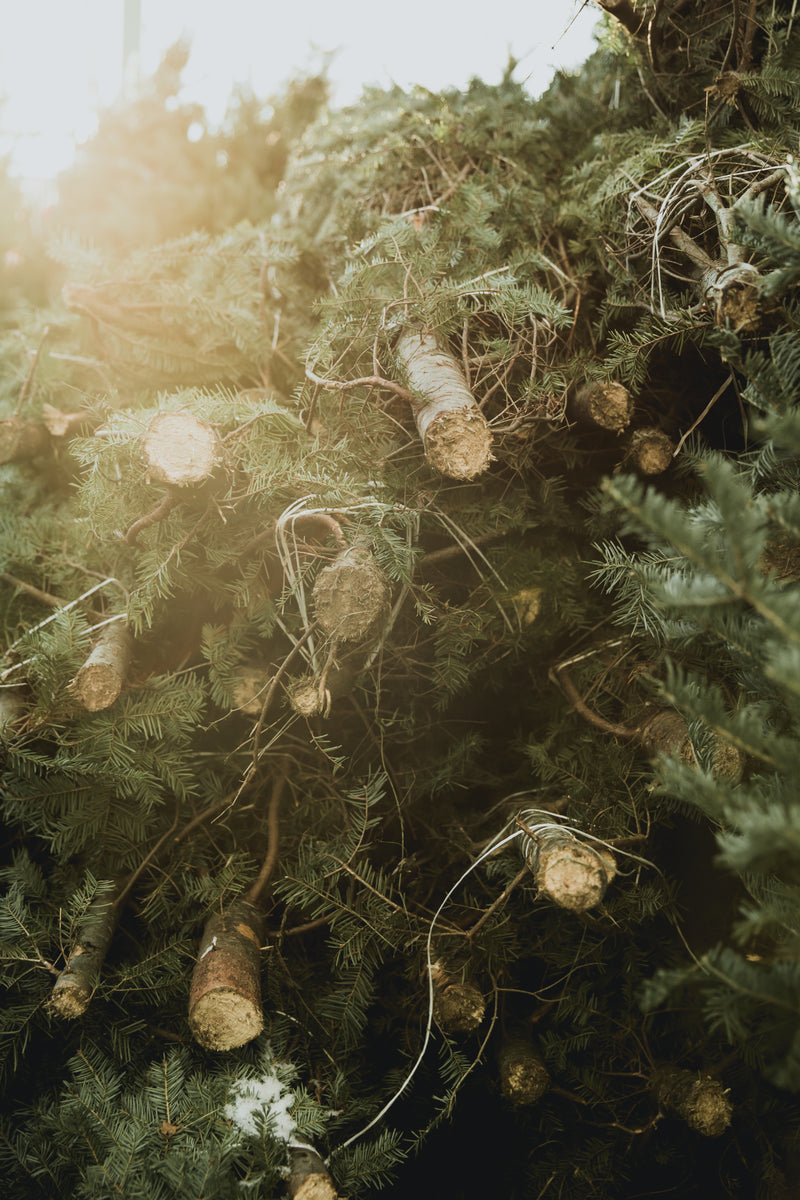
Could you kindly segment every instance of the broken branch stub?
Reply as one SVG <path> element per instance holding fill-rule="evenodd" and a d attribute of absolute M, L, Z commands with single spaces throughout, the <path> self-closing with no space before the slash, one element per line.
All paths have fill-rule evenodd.
<path fill-rule="evenodd" d="M 537 828 L 536 839 L 530 839 L 522 845 L 523 855 L 540 891 L 561 907 L 574 912 L 584 912 L 599 905 L 603 900 L 607 889 L 616 874 L 616 862 L 611 852 L 601 845 L 597 846 L 580 841 L 564 828 L 555 825 L 544 829 Z"/>
<path fill-rule="evenodd" d="M 315 613 L 320 625 L 329 636 L 343 642 L 360 643 L 375 635 L 388 615 L 391 589 L 388 581 L 369 550 L 362 546 L 354 545 L 341 552 L 331 564 L 320 571 L 313 588 Z"/>
<path fill-rule="evenodd" d="M 398 357 L 405 368 L 410 386 L 426 400 L 414 409 L 415 420 L 428 462 L 443 475 L 459 480 L 469 481 L 484 473 L 492 460 L 492 437 L 487 420 L 474 400 L 462 371 L 455 358 L 439 344 L 433 335 L 417 331 L 409 331 L 402 333 L 396 347 Z"/>
<path fill-rule="evenodd" d="M 90 1001 L 119 918 L 119 912 L 116 900 L 120 890 L 118 885 L 112 892 L 93 901 L 88 910 L 78 941 L 70 949 L 66 965 L 56 979 L 49 1003 L 50 1010 L 58 1017 L 72 1019 L 79 1017 L 86 1011 Z"/>
<path fill-rule="evenodd" d="M 132 651 L 132 638 L 125 621 L 115 621 L 103 628 L 93 649 L 70 685 L 70 691 L 83 708 L 91 712 L 103 710 L 111 706 L 117 699 L 124 685 Z"/>
<path fill-rule="evenodd" d="M 219 440 L 213 427 L 187 411 L 158 413 L 150 422 L 141 441 L 142 452 L 150 479 L 160 483 L 180 487 L 195 485 L 209 479 L 219 462 Z"/>
<path fill-rule="evenodd" d="M 210 917 L 205 926 L 192 978 L 189 1001 L 189 1024 L 196 1041 L 206 1049 L 226 1051 L 245 1045 L 261 1032 L 264 1022 L 261 998 L 260 949 L 263 936 L 263 917 L 259 909 L 245 901 L 236 901 L 221 913 L 216 913 Z"/>

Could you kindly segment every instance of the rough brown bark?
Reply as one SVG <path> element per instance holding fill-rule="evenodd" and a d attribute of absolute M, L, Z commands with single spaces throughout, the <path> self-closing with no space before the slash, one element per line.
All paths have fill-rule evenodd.
<path fill-rule="evenodd" d="M 87 1009 L 118 921 L 119 914 L 116 899 L 120 891 L 119 884 L 112 892 L 94 901 L 91 905 L 82 926 L 79 940 L 70 950 L 66 965 L 57 977 L 49 1003 L 50 1010 L 59 1017 L 71 1019 L 81 1016 Z"/>
<path fill-rule="evenodd" d="M 537 838 L 524 845 L 526 859 L 540 890 L 559 906 L 575 912 L 584 912 L 602 903 L 608 886 L 616 874 L 616 865 L 612 854 L 603 847 L 581 842 L 559 825 L 543 831 L 537 829 Z"/>
<path fill-rule="evenodd" d="M 680 1117 L 695 1131 L 706 1137 L 719 1137 L 729 1125 L 733 1112 L 733 1107 L 720 1083 L 707 1075 L 697 1074 L 669 1066 L 660 1069 L 654 1078 L 653 1085 L 659 1104 L 669 1111 Z"/>
<path fill-rule="evenodd" d="M 310 1147 L 289 1145 L 289 1169 L 288 1190 L 291 1200 L 337 1200 L 338 1195 L 332 1179 L 320 1155 Z"/>
<path fill-rule="evenodd" d="M 406 370 L 411 387 L 426 398 L 426 403 L 420 403 L 415 409 L 414 415 L 427 459 L 434 468 L 444 475 L 459 480 L 471 480 L 486 472 L 492 459 L 492 435 L 485 417 L 475 402 L 459 365 L 453 356 L 439 344 L 432 334 L 408 330 L 402 334 L 397 345 L 397 353 Z"/>
<path fill-rule="evenodd" d="M 213 914 L 206 924 L 192 978 L 189 1001 L 189 1023 L 195 1039 L 207 1049 L 225 1051 L 237 1048 L 254 1039 L 263 1029 L 263 1013 L 261 1001 L 260 950 L 263 934 L 263 917 L 259 909 L 245 901 L 237 901 L 221 913 Z"/>
<path fill-rule="evenodd" d="M 482 1023 L 485 1013 L 485 1001 L 483 995 L 476 986 L 470 983 L 455 983 L 436 989 L 434 999 L 434 1018 L 442 1030 L 449 1033 L 468 1033 L 474 1031 Z"/>
<path fill-rule="evenodd" d="M 341 552 L 331 564 L 321 570 L 314 584 L 313 593 L 316 617 L 323 630 L 336 640 L 356 643 L 363 642 L 376 635 L 388 615 L 391 592 L 389 583 L 368 549 L 355 545 Z"/>
<path fill-rule="evenodd" d="M 46 429 L 42 423 L 11 417 L 0 422 L 0 465 L 28 459 L 46 451 L 50 445 L 50 440 Z"/>
<path fill-rule="evenodd" d="M 576 393 L 571 406 L 577 420 L 613 432 L 620 433 L 628 427 L 634 411 L 634 403 L 630 392 L 620 383 L 595 381 L 583 385 Z"/>
<path fill-rule="evenodd" d="M 161 412 L 151 420 L 142 439 L 142 453 L 150 478 L 159 483 L 181 487 L 201 483 L 211 476 L 219 461 L 219 442 L 215 429 L 188 412 Z"/>
<path fill-rule="evenodd" d="M 667 470 L 672 464 L 675 446 L 667 434 L 656 428 L 645 427 L 634 431 L 626 454 L 625 465 L 631 467 L 640 474 L 649 476 L 660 474 Z"/>
<path fill-rule="evenodd" d="M 124 684 L 132 650 L 132 639 L 125 621 L 114 621 L 103 628 L 91 653 L 70 684 L 70 691 L 77 701 L 88 711 L 98 711 L 110 707 L 118 697 Z"/>
<path fill-rule="evenodd" d="M 551 1081 L 547 1068 L 540 1054 L 530 1039 L 519 1035 L 505 1038 L 498 1052 L 498 1067 L 502 1092 L 513 1104 L 528 1105 L 535 1103 L 549 1089 Z"/>

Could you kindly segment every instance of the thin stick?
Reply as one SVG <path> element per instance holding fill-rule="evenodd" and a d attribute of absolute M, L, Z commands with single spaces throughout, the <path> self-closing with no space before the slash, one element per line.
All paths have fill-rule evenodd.
<path fill-rule="evenodd" d="M 306 368 L 305 373 L 307 378 L 316 385 L 329 390 L 340 391 L 348 391 L 361 386 L 373 386 L 388 390 L 415 406 L 419 406 L 419 400 L 404 388 L 397 384 L 380 376 L 370 376 L 348 381 L 336 381 L 319 377 L 312 372 L 310 368 Z"/>
<path fill-rule="evenodd" d="M 274 784 L 268 815 L 268 850 L 257 878 L 245 894 L 242 899 L 252 905 L 256 905 L 261 897 L 278 860 L 279 846 L 279 814 L 280 802 L 284 786 L 286 782 L 286 773 L 284 770 Z"/>
<path fill-rule="evenodd" d="M 32 363 L 22 388 L 13 414 L 14 418 L 18 418 L 31 390 L 32 384 L 41 354 L 44 343 L 50 331 L 50 326 L 45 326 L 41 335 L 39 343 L 34 355 Z"/>
<path fill-rule="evenodd" d="M 677 456 L 686 441 L 692 433 L 702 422 L 714 405 L 734 379 L 733 373 L 730 373 L 727 379 L 715 393 L 704 409 L 680 439 L 673 453 L 673 459 Z"/>
<path fill-rule="evenodd" d="M 166 493 L 156 508 L 133 523 L 122 539 L 129 545 L 135 545 L 139 534 L 142 530 L 159 521 L 167 515 L 176 502 L 174 497 L 170 493 Z"/>
<path fill-rule="evenodd" d="M 500 907 L 516 888 L 529 874 L 529 870 L 526 864 L 512 881 L 495 900 L 476 922 L 476 923 L 465 931 L 465 936 L 470 939 L 496 910 Z"/>
<path fill-rule="evenodd" d="M 616 724 L 607 721 L 588 707 L 567 675 L 563 665 L 552 669 L 550 673 L 561 685 L 576 709 L 583 717 L 599 728 L 610 734 L 623 737 L 634 738 L 639 735 L 639 729 Z"/>

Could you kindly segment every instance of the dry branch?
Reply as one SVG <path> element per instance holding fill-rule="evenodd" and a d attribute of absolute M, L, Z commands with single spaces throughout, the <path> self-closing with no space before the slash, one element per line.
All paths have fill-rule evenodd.
<path fill-rule="evenodd" d="M 132 639 L 125 621 L 113 621 L 103 628 L 91 653 L 70 685 L 70 691 L 77 701 L 86 709 L 93 712 L 108 708 L 116 701 L 124 684 L 132 650 Z"/>
<path fill-rule="evenodd" d="M 639 730 L 639 737 L 647 753 L 652 759 L 664 754 L 674 757 L 687 766 L 697 769 L 698 763 L 687 723 L 679 713 L 671 709 L 659 710 L 649 717 Z M 741 777 L 743 766 L 743 757 L 736 747 L 715 737 L 713 741 L 712 760 L 712 772 L 715 777 L 735 784 Z"/>
<path fill-rule="evenodd" d="M 142 440 L 142 453 L 150 478 L 156 482 L 181 487 L 200 483 L 211 476 L 219 461 L 219 441 L 214 428 L 187 411 L 158 413 L 150 422 Z"/>
<path fill-rule="evenodd" d="M 406 371 L 411 387 L 426 400 L 414 405 L 414 416 L 427 459 L 433 467 L 448 477 L 460 480 L 472 480 L 486 471 L 492 459 L 492 436 L 486 419 L 474 400 L 459 363 L 447 350 L 441 347 L 433 335 L 416 331 L 402 333 L 397 345 L 397 354 Z"/>

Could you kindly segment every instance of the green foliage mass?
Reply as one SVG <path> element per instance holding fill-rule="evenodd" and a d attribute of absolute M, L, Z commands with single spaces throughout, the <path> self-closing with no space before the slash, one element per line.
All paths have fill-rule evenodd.
<path fill-rule="evenodd" d="M 317 1147 L 342 1197 L 439 1195 L 443 1173 L 452 1195 L 613 1199 L 653 1195 L 788 1198 L 796 1193 L 800 1046 L 798 906 L 800 729 L 798 200 L 795 76 L 800 34 L 792 3 L 609 2 L 597 54 L 535 101 L 514 78 L 441 93 L 370 89 L 348 110 L 324 110 L 324 80 L 300 80 L 266 107 L 244 98 L 221 135 L 185 136 L 204 115 L 178 103 L 178 50 L 131 108 L 110 112 L 64 185 L 51 300 L 12 308 L 0 345 L 0 559 L 2 808 L 0 1169 L 12 1200 L 68 1195 L 94 1200 L 284 1195 L 292 1138 Z M 261 906 L 266 924 L 259 962 L 264 1031 L 234 1049 L 214 1050 L 194 1038 L 187 1011 L 204 923 L 239 898 Z M 425 331 L 464 378 L 492 452 L 476 478 L 440 471 L 416 420 L 428 400 L 396 347 L 408 331 Z M 719 1137 L 703 1137 L 657 1091 L 664 1066 L 723 1083 L 734 1115 Z M 540 870 L 556 835 L 570 848 L 604 850 L 605 897 L 585 912 Z M 95 935 L 97 907 L 114 902 L 115 930 L 83 1013 L 65 1019 L 51 997 Z M 552 1083 L 535 1104 L 518 1103 L 500 1077 L 499 1050 L 519 1033 L 535 1045 Z M 169 452 L 187 459 L 195 431 L 203 429 L 212 459 L 194 483 L 172 483 L 152 450 L 154 419 L 167 414 L 186 430 Z M 103 632 L 124 622 L 133 642 L 129 662 L 116 661 L 118 694 L 92 708 L 80 689 Z M 580 416 L 580 389 L 614 383 L 633 393 L 632 428 L 607 429 Z M 375 617 L 363 639 L 340 636 L 319 602 L 321 580 L 342 579 L 352 570 L 342 612 Z M 440 1004 L 469 986 L 486 1002 L 476 1028 L 454 1033 Z M 649 478 L 635 456 L 636 436 L 654 428 L 670 440 L 671 466 Z M 102 166 L 113 182 L 101 221 L 91 178 Z M 263 1096 L 252 1122 L 241 1115 L 247 1087 Z"/>

